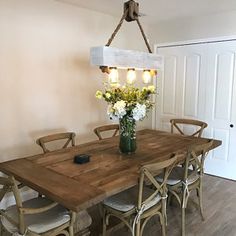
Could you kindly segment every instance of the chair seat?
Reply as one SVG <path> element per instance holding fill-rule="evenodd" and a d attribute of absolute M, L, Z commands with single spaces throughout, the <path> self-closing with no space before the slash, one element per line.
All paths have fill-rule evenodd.
<path fill-rule="evenodd" d="M 60 205 L 57 205 L 57 206 L 45 212 L 31 215 L 25 215 L 25 219 L 26 227 L 31 231 L 38 234 L 44 233 L 55 228 L 60 226 L 70 221 L 70 216 L 69 211 Z M 23 203 L 23 207 L 30 208 L 37 208 L 46 206 L 53 202 L 45 198 L 34 198 Z M 12 206 L 8 207 L 5 212 L 7 216 L 11 217 L 14 221 L 18 223 L 19 222 L 17 209 L 16 204 Z M 1 220 L 4 227 L 5 227 L 8 232 L 17 234 L 18 232 L 18 227 L 13 224 L 6 219 L 4 216 Z"/>
<path fill-rule="evenodd" d="M 138 196 L 138 186 L 136 186 L 120 193 L 110 197 L 104 200 L 103 204 L 106 206 L 107 206 L 118 211 L 125 212 L 127 212 L 136 208 L 137 204 Z M 144 211 L 147 210 L 156 204 L 161 200 L 161 197 L 158 193 L 153 199 L 152 201 L 151 201 L 145 206 Z M 145 188 L 143 189 L 144 199 L 151 195 L 154 191 L 153 190 L 148 188 Z"/>
<path fill-rule="evenodd" d="M 183 178 L 185 169 L 181 167 L 179 167 L 178 166 L 174 168 L 169 176 L 169 177 L 167 181 L 167 185 L 171 185 L 172 186 L 177 184 L 181 182 Z M 192 184 L 198 180 L 199 179 L 199 175 L 197 174 L 190 175 L 193 173 L 193 170 L 188 169 L 188 174 L 190 178 L 188 180 L 188 185 Z M 162 182 L 163 181 L 163 177 L 164 176 L 160 175 L 156 177 L 155 177 L 158 182 Z"/>

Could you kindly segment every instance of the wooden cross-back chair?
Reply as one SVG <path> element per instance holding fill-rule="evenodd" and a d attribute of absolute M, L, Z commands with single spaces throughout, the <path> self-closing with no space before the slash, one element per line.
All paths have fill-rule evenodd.
<path fill-rule="evenodd" d="M 133 236 L 139 236 L 143 235 L 144 228 L 147 223 L 152 216 L 157 215 L 159 216 L 162 228 L 162 235 L 166 234 L 165 230 L 166 224 L 166 205 L 167 193 L 166 182 L 169 175 L 177 159 L 175 155 L 165 161 L 157 163 L 144 165 L 140 170 L 139 185 L 106 199 L 103 203 L 103 236 L 107 235 L 106 234 L 106 228 L 109 223 L 109 218 L 112 216 L 117 218 L 121 220 L 131 231 Z M 164 178 L 161 184 L 160 184 L 155 180 L 154 175 L 158 172 L 164 172 Z M 153 186 L 152 188 L 145 186 L 148 184 Z"/>
<path fill-rule="evenodd" d="M 186 156 L 182 165 L 184 167 L 176 166 L 171 173 L 167 182 L 167 187 L 170 193 L 170 197 L 174 196 L 177 200 L 182 209 L 182 236 L 186 235 L 185 234 L 185 210 L 188 204 L 189 196 L 191 191 L 196 190 L 198 199 L 198 203 L 202 219 L 204 220 L 203 212 L 202 197 L 202 179 L 204 172 L 204 165 L 205 159 L 207 155 L 213 144 L 213 139 L 208 142 L 203 144 L 197 144 L 190 147 L 187 152 Z M 155 178 L 160 182 L 164 180 L 163 179 L 162 175 Z"/>
<path fill-rule="evenodd" d="M 182 135 L 188 135 L 184 133 L 179 126 L 180 125 L 189 125 L 198 127 L 197 131 L 190 135 L 188 136 L 194 136 L 201 137 L 203 131 L 207 126 L 208 125 L 204 122 L 198 120 L 186 119 L 172 119 L 170 120 L 171 126 L 171 133 L 174 133 L 174 129 L 175 129 Z"/>
<path fill-rule="evenodd" d="M 96 134 L 99 139 L 100 140 L 104 139 L 101 134 L 101 133 L 114 130 L 114 134 L 113 132 L 112 137 L 116 136 L 118 133 L 119 129 L 119 125 L 117 124 L 113 124 L 109 125 L 106 125 L 98 127 L 94 129 L 94 133 Z"/>
<path fill-rule="evenodd" d="M 2 209 L 0 210 L 1 222 L 1 235 L 3 234 L 3 230 L 13 235 L 36 236 L 53 236 L 57 235 L 74 236 L 73 225 L 76 217 L 75 213 L 71 213 L 66 209 L 59 204 L 45 198 L 35 198 L 22 202 L 21 195 L 18 187 L 14 178 L 15 177 L 0 177 L 0 186 L 3 188 L 0 188 L 0 202 L 7 192 L 12 192 L 15 200 L 16 204 L 11 206 L 4 210 Z"/>
<path fill-rule="evenodd" d="M 75 146 L 75 138 L 76 134 L 73 132 L 65 132 L 67 133 L 62 133 L 52 134 L 47 136 L 41 137 L 36 140 L 36 143 L 42 148 L 44 153 L 47 153 L 51 151 L 47 148 L 45 144 L 51 142 L 59 140 L 64 140 L 66 141 L 64 145 L 63 144 L 62 149 L 67 148 L 70 143 L 71 143 L 71 146 Z"/>

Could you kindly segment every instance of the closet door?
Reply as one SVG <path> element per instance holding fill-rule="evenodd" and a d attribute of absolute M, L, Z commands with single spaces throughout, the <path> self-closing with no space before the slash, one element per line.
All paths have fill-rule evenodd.
<path fill-rule="evenodd" d="M 208 123 L 207 136 L 222 140 L 222 146 L 214 150 L 206 160 L 206 165 L 205 172 L 215 175 L 236 180 L 236 77 L 236 41 L 227 41 L 229 42 L 208 43 L 208 64 L 207 62 L 208 69 L 207 73 L 206 100 L 206 122 Z"/>
<path fill-rule="evenodd" d="M 158 53 L 164 56 L 164 67 L 158 86 L 157 104 L 156 115 L 156 128 L 161 130 L 170 131 L 170 124 L 169 120 L 172 118 L 184 118 L 205 120 L 205 90 L 206 86 L 205 84 L 206 80 L 205 80 L 207 65 L 207 45 L 203 44 L 198 45 L 194 45 L 171 47 L 159 48 L 157 52 Z M 190 128 L 186 126 L 182 128 L 187 132 L 192 132 L 192 130 L 186 130 Z"/>
<path fill-rule="evenodd" d="M 159 88 L 159 93 L 157 97 L 156 122 L 156 129 L 170 131 L 169 119 L 178 117 L 203 120 L 208 123 L 208 128 L 204 131 L 203 136 L 216 139 L 222 140 L 222 145 L 210 153 L 206 160 L 205 168 L 205 172 L 214 175 L 236 180 L 236 77 L 236 41 L 226 41 L 224 42 L 210 43 L 159 48 L 156 52 L 164 56 L 164 69 L 160 79 Z M 187 131 L 187 127 L 182 127 Z"/>

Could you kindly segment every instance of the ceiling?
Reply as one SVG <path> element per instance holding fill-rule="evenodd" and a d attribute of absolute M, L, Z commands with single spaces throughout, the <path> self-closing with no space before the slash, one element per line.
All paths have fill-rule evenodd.
<path fill-rule="evenodd" d="M 163 21 L 174 20 L 180 18 L 201 16 L 229 11 L 236 10 L 236 0 L 137 0 L 140 4 L 140 11 L 146 15 L 143 19 L 146 21 L 154 23 L 154 22 Z M 111 15 L 121 17 L 123 10 L 123 6 L 124 0 L 55 0 L 76 6 L 89 9 Z"/>

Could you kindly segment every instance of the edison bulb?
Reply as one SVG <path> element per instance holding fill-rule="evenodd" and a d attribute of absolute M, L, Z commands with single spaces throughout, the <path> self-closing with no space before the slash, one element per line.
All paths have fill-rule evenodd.
<path fill-rule="evenodd" d="M 119 76 L 117 68 L 113 67 L 115 68 L 110 68 L 110 72 L 108 77 L 109 79 L 110 84 L 117 84 L 119 81 Z"/>
<path fill-rule="evenodd" d="M 156 75 L 157 77 L 157 70 L 151 70 L 150 72 L 153 79 Z"/>
<path fill-rule="evenodd" d="M 127 83 L 129 84 L 133 84 L 136 80 L 136 74 L 135 69 L 128 69 L 127 74 Z"/>
<path fill-rule="evenodd" d="M 150 83 L 152 78 L 151 72 L 148 70 L 144 70 L 143 73 L 142 78 L 143 76 L 143 83 L 146 84 Z"/>

